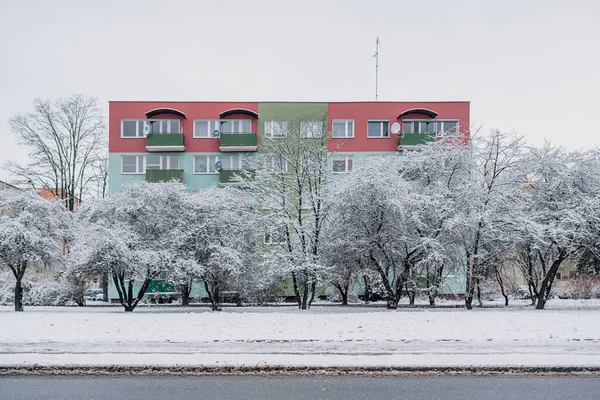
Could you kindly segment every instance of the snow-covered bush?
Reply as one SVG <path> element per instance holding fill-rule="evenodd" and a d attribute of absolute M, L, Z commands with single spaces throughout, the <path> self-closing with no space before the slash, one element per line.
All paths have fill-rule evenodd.
<path fill-rule="evenodd" d="M 66 229 L 70 220 L 71 214 L 65 211 L 63 202 L 55 200 L 46 200 L 34 192 L 11 190 L 0 191 L 0 268 L 10 270 L 14 277 L 14 299 L 15 311 L 23 311 L 23 284 L 26 271 L 31 270 L 35 263 L 51 264 L 55 262 L 60 263 L 63 259 L 63 247 Z"/>
<path fill-rule="evenodd" d="M 570 280 L 557 283 L 555 293 L 559 298 L 584 299 L 600 299 L 600 276 L 582 275 Z"/>
<path fill-rule="evenodd" d="M 61 306 L 73 304 L 72 295 L 67 285 L 63 282 L 45 277 L 33 277 L 29 279 L 24 279 L 22 283 L 23 295 L 23 304 L 29 306 Z M 15 288 L 13 276 L 8 274 L 2 274 L 0 277 L 0 305 L 14 305 L 14 292 Z"/>

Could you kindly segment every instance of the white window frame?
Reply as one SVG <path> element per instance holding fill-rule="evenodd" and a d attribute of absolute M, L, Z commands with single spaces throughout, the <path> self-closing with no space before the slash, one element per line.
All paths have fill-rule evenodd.
<path fill-rule="evenodd" d="M 265 138 L 274 139 L 283 138 L 287 137 L 288 129 L 288 121 L 284 120 L 264 120 L 264 134 Z M 279 124 L 279 127 L 283 133 L 283 135 L 273 136 L 274 126 L 275 124 Z"/>
<path fill-rule="evenodd" d="M 148 169 L 148 157 L 159 157 L 159 166 L 158 170 L 177 170 L 181 169 L 180 164 L 179 156 L 173 155 L 157 155 L 151 154 L 153 155 L 148 155 L 144 156 L 144 170 L 147 171 Z M 177 159 L 177 168 L 171 168 L 171 164 L 173 159 Z"/>
<path fill-rule="evenodd" d="M 300 137 L 305 138 L 323 138 L 323 121 L 317 120 L 301 120 L 300 123 Z M 310 130 L 308 127 L 312 127 Z M 309 136 L 309 131 L 311 132 Z"/>
<path fill-rule="evenodd" d="M 152 122 L 161 122 L 161 123 L 165 121 L 167 122 L 167 131 L 165 132 L 149 132 L 152 134 L 180 134 L 183 132 L 182 129 L 182 121 L 178 119 L 148 119 L 146 124 L 150 125 L 150 126 L 152 130 Z M 172 122 L 177 120 L 179 127 L 176 131 L 172 129 L 171 128 Z"/>
<path fill-rule="evenodd" d="M 386 139 L 390 137 L 390 120 L 380 119 L 373 119 L 367 121 L 367 138 L 372 139 Z M 380 135 L 378 136 L 369 136 L 369 123 L 380 123 Z M 387 123 L 388 128 L 387 131 L 387 136 L 383 136 L 383 123 Z"/>
<path fill-rule="evenodd" d="M 193 164 L 192 166 L 193 174 L 198 175 L 218 175 L 219 173 L 220 172 L 215 169 L 214 173 L 210 171 L 210 158 L 214 158 L 214 162 L 213 166 L 218 160 L 219 162 L 218 155 L 194 155 L 192 159 Z M 207 172 L 197 172 L 195 166 L 196 166 L 196 162 L 195 161 L 197 157 L 202 157 L 209 158 L 209 159 L 207 163 Z"/>
<path fill-rule="evenodd" d="M 352 155 L 334 155 L 332 158 L 332 173 L 337 174 L 347 173 L 351 172 L 354 167 L 354 156 Z M 344 171 L 335 171 L 334 168 L 335 162 L 337 158 L 337 161 L 341 161 L 342 158 L 344 162 Z M 348 169 L 349 161 L 350 159 L 352 162 L 352 168 Z"/>
<path fill-rule="evenodd" d="M 265 234 L 264 235 L 264 243 L 270 245 L 274 245 L 281 244 L 285 243 L 286 240 L 285 235 L 285 228 L 286 227 L 282 226 L 280 227 L 270 228 L 266 230 Z M 271 233 L 278 229 L 281 229 L 280 240 L 282 241 L 274 240 L 273 241 L 274 236 Z M 266 239 L 269 238 L 269 240 Z"/>
<path fill-rule="evenodd" d="M 150 156 L 155 156 L 155 155 L 121 155 L 121 174 L 128 175 L 145 174 L 147 170 L 147 157 Z M 171 165 L 171 161 L 174 159 L 177 159 L 177 168 L 172 169 L 177 170 L 181 169 L 181 161 L 178 156 L 174 155 L 165 156 L 167 155 L 156 155 L 157 156 L 160 157 L 159 162 L 159 168 L 153 170 L 172 170 Z M 136 157 L 136 172 L 123 172 L 123 157 Z"/>
<path fill-rule="evenodd" d="M 220 120 L 208 119 L 197 119 L 193 121 L 193 138 L 212 138 L 212 133 L 215 129 L 220 131 Z M 196 122 L 207 122 L 208 124 L 208 132 L 206 132 L 206 136 L 200 136 L 197 131 L 196 128 Z"/>
<path fill-rule="evenodd" d="M 454 137 L 458 136 L 459 124 L 459 120 L 455 119 L 428 119 L 430 120 L 422 119 L 408 119 L 401 122 L 404 123 L 412 123 L 419 122 L 419 130 L 418 132 L 408 132 L 404 131 L 404 125 L 403 128 L 403 133 L 408 134 L 424 134 L 428 133 L 437 137 Z M 456 123 L 456 130 L 453 134 L 447 135 L 443 134 L 443 129 L 445 123 Z M 424 122 L 434 122 L 434 132 L 427 132 L 421 131 L 421 124 L 420 124 Z M 440 129 L 439 126 L 443 127 Z"/>
<path fill-rule="evenodd" d="M 326 158 L 323 154 L 306 153 L 302 155 L 302 161 L 301 165 L 303 171 L 312 172 L 310 173 L 318 172 L 320 167 L 322 167 L 325 162 L 326 164 Z M 309 168 L 307 169 L 307 162 L 311 160 L 311 165 L 308 165 Z M 315 161 L 320 161 L 321 164 L 316 163 Z"/>
<path fill-rule="evenodd" d="M 354 134 L 355 122 L 353 119 L 334 119 L 336 120 L 332 120 L 332 138 L 354 138 Z M 338 123 L 336 124 L 344 123 L 344 135 L 342 136 L 336 136 L 335 133 L 334 124 Z M 348 129 L 348 125 L 349 121 L 352 125 L 352 129 Z"/>
<path fill-rule="evenodd" d="M 459 134 L 459 120 L 453 119 L 455 120 L 449 119 L 436 119 L 436 136 L 439 137 L 457 137 Z M 443 128 L 443 126 L 446 122 L 452 122 L 456 124 L 456 129 L 454 133 L 448 135 L 444 134 L 443 129 L 438 129 L 438 124 L 441 123 Z"/>
<path fill-rule="evenodd" d="M 402 133 L 411 134 L 430 134 L 435 135 L 437 130 L 437 124 L 436 120 L 432 119 L 428 120 L 422 119 L 412 119 L 408 120 L 403 120 L 402 122 L 403 126 Z M 419 128 L 417 132 L 406 132 L 404 129 L 404 123 L 419 123 Z M 433 123 L 434 125 L 434 132 L 430 132 L 424 131 L 421 130 L 421 124 L 423 123 Z"/>
<path fill-rule="evenodd" d="M 282 174 L 287 173 L 288 171 L 288 163 L 286 158 L 280 155 L 276 154 L 267 154 L 265 157 L 264 162 L 264 166 L 267 171 L 271 173 Z M 275 168 L 271 168 L 275 166 L 276 157 L 277 158 L 279 158 L 279 162 L 283 161 L 283 170 L 275 170 Z M 272 160 L 274 161 L 269 161 Z"/>
<path fill-rule="evenodd" d="M 225 120 L 220 120 L 220 124 L 219 128 L 222 128 L 223 123 L 227 122 L 232 123 L 233 123 L 234 127 L 234 129 L 235 130 L 226 132 L 221 129 L 219 129 L 219 133 L 237 134 L 252 133 L 252 120 L 250 119 L 229 119 Z M 248 122 L 250 126 L 249 130 L 242 130 L 243 122 Z"/>
<path fill-rule="evenodd" d="M 121 138 L 126 139 L 133 139 L 142 138 L 146 137 L 143 130 L 143 126 L 147 123 L 145 119 L 122 119 L 121 122 Z M 124 122 L 127 122 L 125 121 L 129 122 L 133 121 L 137 122 L 137 125 L 136 136 L 124 136 Z M 141 121 L 141 126 L 140 124 Z"/>
<path fill-rule="evenodd" d="M 250 158 L 240 154 L 234 154 L 230 155 L 223 155 L 217 156 L 217 160 L 214 162 L 221 161 L 223 160 L 221 159 L 226 157 L 229 158 L 236 159 L 238 160 L 234 162 L 233 161 L 230 169 L 223 168 L 223 170 L 251 170 L 253 169 L 251 163 L 248 164 L 250 164 L 248 169 L 244 169 L 244 161 L 245 159 L 249 160 Z"/>
<path fill-rule="evenodd" d="M 146 163 L 144 155 L 137 155 L 133 154 L 129 155 L 121 155 L 121 161 L 120 170 L 122 175 L 134 175 L 145 174 Z M 124 172 L 123 167 L 124 163 L 123 162 L 124 157 L 135 157 L 136 161 L 135 160 L 136 170 L 135 172 Z M 141 163 L 142 168 L 140 171 L 140 158 L 142 158 Z"/>

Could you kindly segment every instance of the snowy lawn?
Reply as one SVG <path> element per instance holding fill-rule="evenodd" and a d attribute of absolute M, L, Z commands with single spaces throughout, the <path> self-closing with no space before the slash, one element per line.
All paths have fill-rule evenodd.
<path fill-rule="evenodd" d="M 114 364 L 137 365 L 145 364 L 182 365 L 247 365 L 284 364 L 288 365 L 419 366 L 521 365 L 526 366 L 600 366 L 600 303 L 592 301 L 561 301 L 549 301 L 548 310 L 538 311 L 518 305 L 507 309 L 429 309 L 388 311 L 381 309 L 318 307 L 302 312 L 293 307 L 253 308 L 225 308 L 223 312 L 214 313 L 205 308 L 158 308 L 142 307 L 131 313 L 124 313 L 121 308 L 74 308 L 28 307 L 24 313 L 11 312 L 11 307 L 0 307 L 0 364 L 73 364 L 96 365 Z"/>

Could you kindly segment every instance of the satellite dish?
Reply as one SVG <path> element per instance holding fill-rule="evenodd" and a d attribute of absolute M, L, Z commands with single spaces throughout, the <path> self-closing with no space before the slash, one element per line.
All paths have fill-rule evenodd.
<path fill-rule="evenodd" d="M 212 133 L 212 137 L 215 139 L 220 137 L 220 133 L 219 130 L 214 130 Z"/>
<path fill-rule="evenodd" d="M 143 129 L 143 131 L 144 135 L 148 135 L 150 133 L 151 129 L 150 125 L 146 124 L 144 124 Z"/>
<path fill-rule="evenodd" d="M 400 123 L 396 122 L 394 122 L 391 127 L 391 133 L 394 134 L 399 134 L 401 128 Z"/>
<path fill-rule="evenodd" d="M 217 161 L 215 164 L 215 168 L 218 172 L 219 171 L 222 169 L 222 165 L 221 161 Z M 217 130 L 216 132 L 218 132 Z"/>

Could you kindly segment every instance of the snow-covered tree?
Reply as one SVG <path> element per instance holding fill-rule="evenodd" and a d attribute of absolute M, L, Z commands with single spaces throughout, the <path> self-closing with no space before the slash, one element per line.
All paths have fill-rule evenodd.
<path fill-rule="evenodd" d="M 70 217 L 70 213 L 66 212 L 62 202 L 44 199 L 35 193 L 26 191 L 10 190 L 2 190 L 0 194 L 0 266 L 11 270 L 15 278 L 15 288 L 14 299 L 15 311 L 23 311 L 23 291 L 22 284 L 24 275 L 31 264 L 35 262 L 50 263 L 62 261 L 63 255 L 63 243 Z"/>
<path fill-rule="evenodd" d="M 364 263 L 379 274 L 383 284 L 388 308 L 396 308 L 402 294 L 402 248 L 403 222 L 405 218 L 405 209 L 402 200 L 403 194 L 407 189 L 407 184 L 399 175 L 399 160 L 396 156 L 366 161 L 360 166 L 355 167 L 352 173 L 335 180 L 328 196 L 331 212 L 331 227 L 328 232 L 328 240 L 332 249 L 344 247 L 344 260 Z"/>
<path fill-rule="evenodd" d="M 291 277 L 299 308 L 308 309 L 315 296 L 318 283 L 324 280 L 327 270 L 319 258 L 323 226 L 327 212 L 327 206 L 323 197 L 327 174 L 327 120 L 326 116 L 313 116 L 280 123 L 273 121 L 274 126 L 269 126 L 269 136 L 261 142 L 262 151 L 258 158 L 258 168 L 252 179 L 246 179 L 245 183 L 257 199 L 262 209 L 262 227 L 265 240 L 264 265 L 274 279 Z"/>
<path fill-rule="evenodd" d="M 367 286 L 369 282 L 366 271 L 368 267 L 365 256 L 360 254 L 353 246 L 348 246 L 348 241 L 354 240 L 355 237 L 349 232 L 345 228 L 348 221 L 345 220 L 348 216 L 338 212 L 343 209 L 336 207 L 330 215 L 331 219 L 326 223 L 324 231 L 323 248 L 321 254 L 321 258 L 326 266 L 330 266 L 327 282 L 338 291 L 341 299 L 342 305 L 347 305 L 349 295 L 359 277 L 364 280 L 365 288 L 365 300 L 368 301 L 369 290 Z"/>
<path fill-rule="evenodd" d="M 87 203 L 80 211 L 73 233 L 73 243 L 70 254 L 70 272 L 90 276 L 95 276 L 105 273 L 109 275 L 119 295 L 120 301 L 126 311 L 133 311 L 144 295 L 151 279 L 164 279 L 175 265 L 181 262 L 182 256 L 178 251 L 181 238 L 186 234 L 186 226 L 190 213 L 188 198 L 185 186 L 176 182 L 158 183 L 132 182 L 110 197 Z M 138 282 L 142 283 L 136 291 L 134 285 Z"/>
<path fill-rule="evenodd" d="M 10 121 L 10 126 L 18 141 L 29 153 L 29 163 L 22 165 L 8 162 L 6 167 L 14 174 L 32 183 L 38 188 L 43 188 L 65 202 L 65 207 L 71 211 L 76 210 L 80 200 L 93 192 L 102 175 L 100 160 L 106 156 L 106 135 L 103 112 L 98 106 L 96 98 L 79 95 L 72 95 L 66 98 L 53 100 L 36 99 L 33 103 L 34 111 L 15 115 Z"/>
<path fill-rule="evenodd" d="M 459 183 L 453 189 L 450 195 L 454 197 L 456 210 L 449 224 L 453 236 L 462 252 L 462 264 L 466 266 L 466 280 L 465 303 L 467 309 L 471 309 L 476 289 L 485 269 L 496 262 L 498 255 L 506 253 L 511 247 L 512 233 L 517 222 L 515 197 L 522 191 L 523 184 L 518 177 L 523 167 L 524 142 L 522 138 L 493 130 L 490 134 L 473 137 L 465 150 L 464 156 L 453 167 L 452 162 L 446 167 L 450 170 L 458 170 L 466 172 Z"/>
<path fill-rule="evenodd" d="M 170 272 L 171 280 L 180 285 L 185 285 L 186 290 L 190 290 L 194 280 L 201 280 L 212 306 L 213 310 L 218 310 L 221 293 L 226 289 L 244 291 L 248 277 L 246 272 L 256 264 L 257 246 L 257 220 L 258 212 L 253 198 L 247 193 L 239 189 L 210 187 L 192 194 L 188 200 L 189 211 L 186 220 L 186 230 L 181 238 L 179 247 L 180 263 Z"/>
<path fill-rule="evenodd" d="M 461 199 L 455 196 L 457 188 L 464 186 L 468 173 L 465 165 L 465 147 L 463 139 L 458 141 L 437 141 L 422 147 L 416 151 L 405 152 L 402 158 L 401 175 L 408 185 L 408 190 L 403 193 L 402 201 L 406 208 L 402 240 L 403 277 L 410 303 L 414 304 L 416 290 L 419 286 L 427 292 L 430 304 L 435 306 L 435 299 L 448 274 L 461 264 L 461 260 L 452 228 L 452 219 L 456 216 L 458 203 Z"/>
<path fill-rule="evenodd" d="M 523 171 L 527 185 L 523 187 L 522 194 L 519 204 L 521 208 L 520 223 L 517 232 L 520 236 L 515 248 L 516 259 L 526 278 L 537 309 L 543 309 L 551 293 L 552 285 L 559 268 L 567 258 L 576 258 L 580 253 L 600 254 L 599 231 L 600 223 L 600 202 L 598 198 L 600 191 L 600 166 L 596 152 L 570 152 L 547 144 L 540 148 L 532 148 L 527 157 Z"/>

